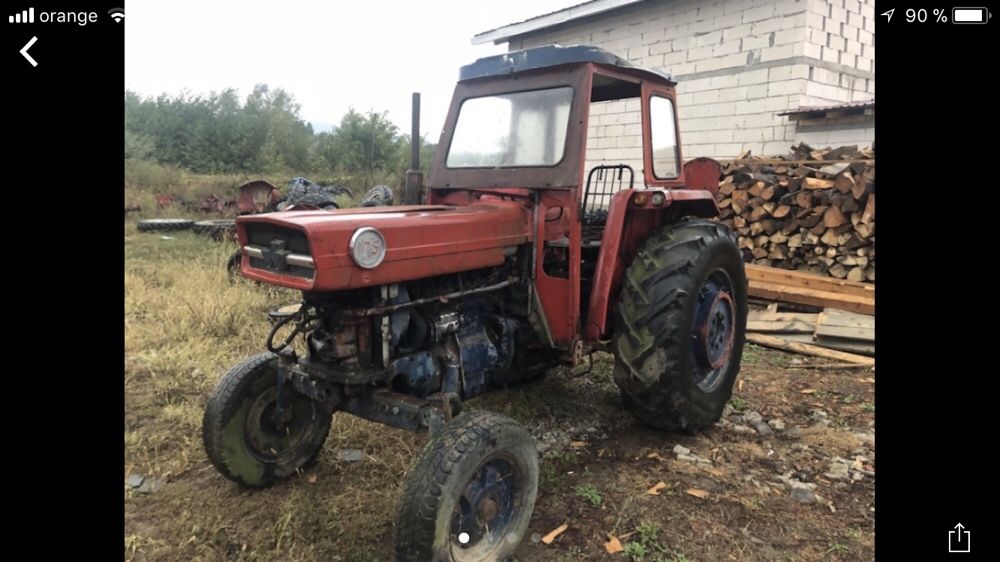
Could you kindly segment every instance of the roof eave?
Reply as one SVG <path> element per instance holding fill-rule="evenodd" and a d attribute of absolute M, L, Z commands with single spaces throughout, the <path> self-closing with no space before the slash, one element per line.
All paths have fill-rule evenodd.
<path fill-rule="evenodd" d="M 498 44 L 506 41 L 514 37 L 523 35 L 566 23 L 582 18 L 599 14 L 641 2 L 646 0 L 593 0 L 593 1 L 569 7 L 559 11 L 547 14 L 480 33 L 474 36 L 471 41 L 474 46 L 491 42 Z"/>

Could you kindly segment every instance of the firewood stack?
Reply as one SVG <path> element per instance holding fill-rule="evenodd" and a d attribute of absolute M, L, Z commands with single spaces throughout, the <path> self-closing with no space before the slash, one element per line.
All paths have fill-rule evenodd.
<path fill-rule="evenodd" d="M 873 147 L 859 150 L 857 146 L 815 149 L 801 142 L 788 156 L 773 158 L 754 157 L 745 152 L 738 159 L 723 164 L 723 177 L 716 197 L 721 211 L 720 219 L 735 231 L 746 262 L 780 268 L 802 270 L 857 282 L 875 282 L 875 167 Z"/>

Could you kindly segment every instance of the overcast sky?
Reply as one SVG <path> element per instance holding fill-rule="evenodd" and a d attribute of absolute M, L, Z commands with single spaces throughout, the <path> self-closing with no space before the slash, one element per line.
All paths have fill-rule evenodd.
<path fill-rule="evenodd" d="M 351 105 L 358 111 L 388 111 L 391 119 L 404 131 L 409 133 L 411 93 L 418 90 L 422 95 L 422 133 L 432 142 L 437 142 L 460 65 L 506 50 L 506 44 L 471 46 L 471 37 L 477 33 L 577 4 L 582 0 L 507 0 L 501 3 L 472 0 L 197 0 L 132 0 L 126 4 L 126 87 L 143 95 L 176 94 L 186 90 L 196 94 L 236 87 L 244 97 L 257 82 L 288 90 L 301 106 L 300 117 L 313 123 L 336 124 Z"/>

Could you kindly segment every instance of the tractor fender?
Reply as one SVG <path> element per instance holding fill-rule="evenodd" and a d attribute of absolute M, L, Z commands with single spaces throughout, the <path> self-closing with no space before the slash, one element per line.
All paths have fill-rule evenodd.
<path fill-rule="evenodd" d="M 628 189 L 617 192 L 611 199 L 597 263 L 590 297 L 585 334 L 586 341 L 594 343 L 606 338 L 611 330 L 613 307 L 617 300 L 625 270 L 632 261 L 642 242 L 653 232 L 669 221 L 674 221 L 686 217 L 715 218 L 720 214 L 712 192 L 702 189 L 660 189 L 640 190 Z M 651 195 L 658 192 L 666 195 L 665 203 L 655 207 L 648 203 L 641 206 L 636 204 L 634 194 L 643 193 Z"/>

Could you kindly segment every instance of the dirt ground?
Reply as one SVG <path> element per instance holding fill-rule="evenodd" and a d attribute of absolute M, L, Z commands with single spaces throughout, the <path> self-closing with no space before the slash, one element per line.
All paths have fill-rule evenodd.
<path fill-rule="evenodd" d="M 826 370 L 806 367 L 825 362 L 750 346 L 727 415 L 711 430 L 694 436 L 665 433 L 647 428 L 622 409 L 611 377 L 612 357 L 596 354 L 593 370 L 556 368 L 544 380 L 471 400 L 466 407 L 499 411 L 524 423 L 537 438 L 541 456 L 541 482 L 531 526 L 516 556 L 521 561 L 603 560 L 721 561 L 730 560 L 874 560 L 874 372 L 870 370 Z M 210 391 L 229 366 L 263 347 L 267 309 L 296 300 L 294 293 L 261 289 L 243 281 L 230 285 L 221 266 L 232 248 L 189 233 L 138 233 L 128 220 L 125 226 L 126 261 L 125 450 L 125 559 L 138 561 L 223 560 L 363 561 L 392 559 L 392 527 L 398 489 L 405 469 L 427 438 L 338 414 L 319 462 L 302 475 L 267 490 L 243 491 L 214 471 L 201 448 L 201 412 Z M 566 522 L 569 528 L 547 546 L 538 539 Z M 609 554 L 605 548 L 609 532 L 619 538 L 624 552 Z M 646 492 L 657 485 L 658 496 Z"/>

